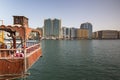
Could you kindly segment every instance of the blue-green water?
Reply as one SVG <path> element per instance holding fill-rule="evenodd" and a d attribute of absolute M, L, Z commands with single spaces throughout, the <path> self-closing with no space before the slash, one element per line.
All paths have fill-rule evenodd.
<path fill-rule="evenodd" d="M 120 80 L 120 40 L 46 40 L 42 41 L 42 47 L 43 57 L 38 60 L 31 68 L 29 71 L 32 74 L 26 79 L 29 80 Z"/>

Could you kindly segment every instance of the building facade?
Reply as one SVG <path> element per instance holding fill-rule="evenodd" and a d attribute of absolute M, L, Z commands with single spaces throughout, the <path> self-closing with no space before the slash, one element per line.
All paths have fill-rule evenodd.
<path fill-rule="evenodd" d="M 105 30 L 107 31 L 102 31 L 102 39 L 117 39 L 118 37 L 118 32 L 113 30 Z"/>
<path fill-rule="evenodd" d="M 92 36 L 93 39 L 97 39 L 98 35 L 98 32 L 94 32 L 93 31 Z"/>
<path fill-rule="evenodd" d="M 89 34 L 88 36 L 89 31 L 86 29 L 78 29 L 76 30 L 77 34 L 77 37 L 76 35 L 77 39 L 88 39 Z"/>
<path fill-rule="evenodd" d="M 120 39 L 120 31 L 118 31 L 118 39 Z"/>
<path fill-rule="evenodd" d="M 47 37 L 45 38 L 50 37 L 52 36 L 53 29 L 52 24 L 52 20 L 50 19 L 45 19 L 44 22 L 44 37 Z"/>
<path fill-rule="evenodd" d="M 53 37 L 60 38 L 61 34 L 61 20 L 55 19 L 53 21 Z"/>
<path fill-rule="evenodd" d="M 71 29 L 66 27 L 62 27 L 62 35 L 63 37 L 61 38 L 66 39 L 70 39 L 71 37 Z"/>
<path fill-rule="evenodd" d="M 80 29 L 87 29 L 88 31 L 88 39 L 92 39 L 92 24 L 87 22 L 88 23 L 82 23 L 80 27 Z"/>
<path fill-rule="evenodd" d="M 50 19 L 45 19 L 44 22 L 44 37 L 47 38 L 52 38 L 52 37 L 56 38 L 60 38 L 61 34 L 61 20 L 57 19 L 52 20 Z"/>
<path fill-rule="evenodd" d="M 71 28 L 70 32 L 71 30 L 71 39 L 75 39 L 76 37 L 76 28 Z"/>
<path fill-rule="evenodd" d="M 94 38 L 97 39 L 118 39 L 118 31 L 114 30 L 102 30 L 100 31 L 94 32 L 93 35 L 94 33 Z"/>
<path fill-rule="evenodd" d="M 66 28 L 66 38 L 69 39 L 70 39 L 70 28 Z"/>
<path fill-rule="evenodd" d="M 65 39 L 66 37 L 66 27 L 62 27 L 62 35 L 63 37 L 61 38 Z"/>

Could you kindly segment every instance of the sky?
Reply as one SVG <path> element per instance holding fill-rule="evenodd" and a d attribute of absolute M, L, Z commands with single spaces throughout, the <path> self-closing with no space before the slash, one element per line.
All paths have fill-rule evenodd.
<path fill-rule="evenodd" d="M 0 20 L 3 20 L 5 25 L 12 25 L 13 23 L 13 16 L 27 16 L 25 17 L 29 18 L 29 26 L 32 28 L 43 27 L 44 25 L 44 19 L 48 19 L 49 18 L 53 19 L 56 18 L 61 20 L 62 24 L 62 26 L 67 27 L 71 27 L 80 28 L 80 26 L 82 23 L 89 22 L 93 25 L 93 31 L 104 30 L 108 30 L 106 29 L 113 30 L 120 30 L 120 0 L 0 0 Z"/>

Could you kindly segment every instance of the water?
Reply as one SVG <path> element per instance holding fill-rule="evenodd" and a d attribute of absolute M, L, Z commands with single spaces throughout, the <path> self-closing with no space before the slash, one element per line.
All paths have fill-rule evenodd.
<path fill-rule="evenodd" d="M 38 60 L 31 68 L 29 71 L 32 74 L 26 79 L 29 80 L 120 80 L 120 40 L 46 40 L 42 41 L 42 47 L 43 57 Z"/>

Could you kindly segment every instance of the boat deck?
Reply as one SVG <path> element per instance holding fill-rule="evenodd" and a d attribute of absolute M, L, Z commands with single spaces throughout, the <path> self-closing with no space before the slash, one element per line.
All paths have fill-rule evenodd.
<path fill-rule="evenodd" d="M 10 54 L 11 51 L 17 52 L 17 50 L 23 50 L 19 48 L 20 49 L 8 49 L 10 50 L 6 49 L 0 49 L 0 54 L 4 54 L 3 51 L 7 51 L 9 55 L 2 57 L 4 56 L 0 56 L 0 65 L 3 65 L 1 66 L 0 67 L 0 79 L 7 78 L 11 77 L 9 78 L 21 77 L 25 77 L 22 75 L 26 74 L 25 71 L 25 58 L 26 60 L 26 69 L 28 70 L 37 60 L 37 58 L 38 60 L 41 55 L 42 57 L 42 53 L 41 48 L 39 42 L 38 44 L 34 44 L 31 46 L 32 45 L 28 45 L 31 47 L 27 47 L 26 50 L 26 57 L 24 57 L 24 54 L 21 56 L 17 54 L 21 54 L 19 53 L 14 53 Z"/>

